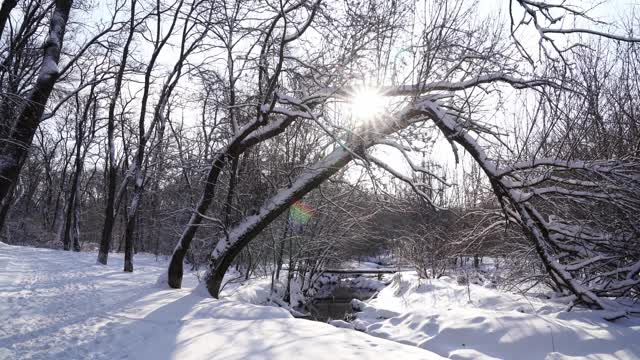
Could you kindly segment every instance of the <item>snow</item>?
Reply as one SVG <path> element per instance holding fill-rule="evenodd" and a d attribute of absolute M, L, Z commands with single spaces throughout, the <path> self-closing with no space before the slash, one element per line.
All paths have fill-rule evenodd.
<path fill-rule="evenodd" d="M 47 55 L 43 60 L 38 80 L 40 82 L 48 81 L 51 78 L 57 75 L 59 72 L 58 66 L 54 59 Z"/>
<path fill-rule="evenodd" d="M 59 54 L 61 50 L 64 33 L 69 11 L 69 8 L 64 9 L 57 5 L 50 22 L 50 31 L 45 46 L 45 52 L 38 80 L 38 82 L 43 82 L 48 81 L 59 74 L 58 62 Z"/>
<path fill-rule="evenodd" d="M 259 278 L 255 278 L 236 283 L 227 283 L 222 292 L 225 299 L 257 305 L 264 305 L 281 298 L 285 290 L 285 285 L 281 282 L 277 283 L 274 289 L 274 295 L 271 291 L 271 282 L 270 277 L 263 277 Z M 282 281 L 287 276 L 285 271 Z M 232 274 L 230 277 L 234 277 Z"/>
<path fill-rule="evenodd" d="M 346 321 L 342 320 L 329 320 L 329 322 L 328 323 L 338 328 L 354 329 L 354 325 Z"/>
<path fill-rule="evenodd" d="M 440 355 L 455 359 L 640 359 L 640 318 L 623 319 L 615 322 L 604 321 L 600 312 L 585 310 L 564 311 L 566 306 L 558 302 L 516 295 L 474 284 L 460 286 L 455 279 L 447 277 L 427 280 L 419 279 L 413 271 L 395 274 L 391 284 L 381 291 L 377 298 L 367 302 L 354 304 L 361 310 L 353 324 L 356 329 L 361 328 L 369 334 L 430 350 Z"/>
<path fill-rule="evenodd" d="M 320 359 L 441 359 L 437 355 L 422 349 L 374 337 L 348 329 L 340 329 L 328 324 L 293 318 L 286 310 L 276 307 L 260 306 L 229 300 L 244 292 L 237 289 L 221 300 L 200 296 L 195 274 L 185 274 L 182 290 L 167 289 L 165 285 L 156 283 L 166 269 L 167 259 L 156 261 L 154 256 L 139 254 L 135 257 L 136 269 L 134 273 L 122 273 L 123 259 L 121 254 L 111 254 L 109 266 L 95 265 L 96 253 L 81 253 L 13 246 L 0 243 L 0 359 L 289 359 L 293 358 Z"/>
<path fill-rule="evenodd" d="M 414 272 L 397 273 L 376 298 L 367 302 L 353 301 L 361 311 L 352 323 L 335 320 L 329 324 L 294 318 L 289 311 L 279 307 L 253 305 L 266 302 L 270 296 L 270 284 L 267 279 L 255 279 L 229 284 L 223 290 L 221 300 L 212 299 L 193 273 L 186 274 L 182 290 L 168 289 L 165 283 L 155 281 L 165 275 L 167 259 L 141 254 L 136 255 L 136 273 L 121 272 L 123 260 L 121 254 L 111 254 L 109 266 L 95 265 L 96 253 L 78 253 L 13 246 L 0 243 L 0 359 L 149 359 L 285 359 L 305 357 L 311 359 L 437 359 L 441 356 L 456 359 L 640 359 L 640 319 L 631 317 L 614 322 L 606 322 L 598 312 L 583 310 L 565 311 L 564 303 L 533 297 L 525 297 L 474 284 L 461 285 L 453 278 L 419 279 Z"/>
<path fill-rule="evenodd" d="M 384 284 L 382 281 L 363 276 L 359 276 L 354 278 L 348 279 L 348 287 L 360 289 L 366 289 L 378 291 L 384 289 Z"/>

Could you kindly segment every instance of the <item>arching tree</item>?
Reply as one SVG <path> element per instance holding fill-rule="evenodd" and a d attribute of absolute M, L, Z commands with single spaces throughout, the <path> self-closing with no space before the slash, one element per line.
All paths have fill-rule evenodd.
<path fill-rule="evenodd" d="M 585 161 L 539 158 L 535 152 L 530 158 L 510 157 L 495 151 L 490 139 L 501 141 L 500 129 L 483 122 L 482 104 L 505 91 L 505 85 L 549 100 L 553 92 L 576 91 L 572 83 L 549 75 L 542 76 L 522 70 L 516 59 L 518 51 L 526 58 L 531 59 L 520 44 L 507 41 L 498 23 L 485 23 L 478 28 L 469 21 L 474 9 L 461 2 L 444 2 L 433 6 L 420 24 L 422 30 L 417 38 L 411 84 L 377 88 L 383 96 L 397 99 L 402 106 L 341 133 L 323 122 L 331 122 L 326 105 L 335 100 L 350 100 L 355 89 L 344 87 L 300 90 L 286 88 L 283 80 L 273 99 L 258 106 L 257 118 L 263 120 L 234 143 L 240 146 L 267 123 L 278 124 L 304 119 L 316 123 L 329 134 L 328 154 L 310 165 L 285 188 L 266 200 L 262 206 L 220 237 L 210 255 L 210 262 L 205 280 L 212 296 L 218 297 L 224 274 L 243 248 L 295 201 L 311 191 L 353 160 L 367 167 L 377 168 L 408 184 L 426 201 L 434 205 L 426 185 L 405 174 L 376 156 L 372 149 L 383 146 L 397 150 L 412 170 L 423 173 L 447 185 L 443 178 L 412 160 L 412 146 L 402 142 L 407 131 L 435 131 L 448 141 L 456 155 L 461 148 L 475 161 L 488 179 L 508 221 L 515 222 L 536 248 L 540 258 L 559 290 L 574 295 L 576 303 L 613 311 L 606 316 L 613 320 L 626 312 L 603 298 L 637 292 L 639 256 L 632 251 L 620 251 L 622 244 L 637 242 L 636 225 L 630 215 L 637 207 L 637 164 L 633 159 Z M 530 18 L 541 35 L 540 48 L 551 47 L 559 58 L 568 62 L 567 50 L 559 48 L 550 35 L 577 32 L 632 42 L 636 39 L 578 29 L 558 29 L 551 27 L 558 21 L 549 13 L 550 8 L 531 2 L 519 2 L 526 19 Z M 601 207 L 603 203 L 618 213 L 625 226 L 606 227 L 607 220 L 581 217 L 575 205 Z M 173 261 L 169 273 L 169 285 L 180 287 L 181 271 Z M 576 16 L 585 16 L 572 7 L 554 6 L 554 11 L 561 10 Z M 286 68 L 287 62 L 279 61 L 276 69 Z M 222 160 L 215 169 L 218 173 L 225 164 Z M 273 21 L 286 23 L 286 17 Z"/>

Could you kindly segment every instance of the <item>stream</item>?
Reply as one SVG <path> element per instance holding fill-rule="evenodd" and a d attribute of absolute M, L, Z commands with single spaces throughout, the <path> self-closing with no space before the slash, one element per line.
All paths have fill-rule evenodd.
<path fill-rule="evenodd" d="M 305 307 L 310 312 L 310 319 L 323 322 L 330 320 L 343 320 L 348 319 L 353 312 L 351 305 L 351 299 L 368 300 L 375 294 L 375 290 L 348 287 L 337 285 L 327 297 L 316 299 Z"/>

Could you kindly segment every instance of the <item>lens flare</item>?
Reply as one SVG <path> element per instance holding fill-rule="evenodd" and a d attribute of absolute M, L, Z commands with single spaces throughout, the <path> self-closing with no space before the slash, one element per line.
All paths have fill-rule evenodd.
<path fill-rule="evenodd" d="M 300 225 L 304 225 L 310 220 L 313 215 L 314 211 L 310 206 L 300 201 L 296 201 L 290 208 L 289 217 L 292 222 Z"/>

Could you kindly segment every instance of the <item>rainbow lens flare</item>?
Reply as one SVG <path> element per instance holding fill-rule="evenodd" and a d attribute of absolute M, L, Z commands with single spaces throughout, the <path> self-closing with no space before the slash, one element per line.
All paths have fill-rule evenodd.
<path fill-rule="evenodd" d="M 308 205 L 301 202 L 301 201 L 297 201 L 290 207 L 289 216 L 290 221 L 303 225 L 309 221 L 313 215 L 314 210 Z"/>

